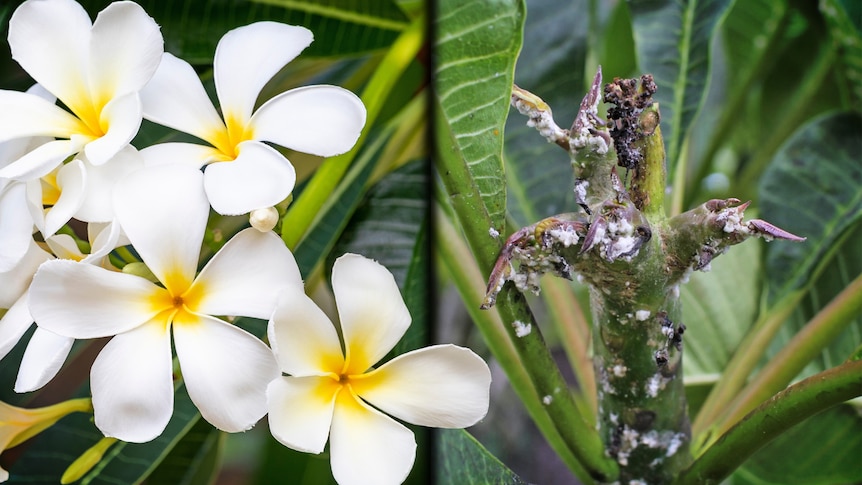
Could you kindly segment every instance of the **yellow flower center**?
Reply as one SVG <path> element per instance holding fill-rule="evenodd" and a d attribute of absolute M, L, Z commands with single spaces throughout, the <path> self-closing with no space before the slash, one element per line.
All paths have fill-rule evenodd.
<path fill-rule="evenodd" d="M 213 134 L 208 140 L 223 155 L 222 161 L 233 161 L 238 157 L 239 153 L 238 147 L 241 142 L 253 139 L 253 132 L 252 128 L 248 126 L 237 116 L 230 114 L 225 114 L 225 125 L 226 129 Z"/>
<path fill-rule="evenodd" d="M 198 321 L 198 317 L 193 314 L 198 306 L 203 295 L 202 283 L 194 284 L 178 273 L 166 275 L 163 282 L 165 288 L 152 297 L 151 303 L 160 314 L 166 312 L 170 315 L 166 319 L 168 325 L 176 324 L 185 325 L 193 324 Z"/>
<path fill-rule="evenodd" d="M 57 179 L 58 168 L 40 179 L 40 183 L 42 190 L 42 205 L 49 207 L 56 204 L 61 194 L 61 189 L 58 184 Z"/>
<path fill-rule="evenodd" d="M 93 139 L 99 138 L 105 135 L 108 130 L 109 120 L 102 117 L 102 113 L 106 105 L 111 100 L 111 95 L 107 93 L 98 93 L 92 97 L 86 93 L 81 93 L 68 103 L 67 106 L 79 119 L 82 123 L 80 135 Z"/>

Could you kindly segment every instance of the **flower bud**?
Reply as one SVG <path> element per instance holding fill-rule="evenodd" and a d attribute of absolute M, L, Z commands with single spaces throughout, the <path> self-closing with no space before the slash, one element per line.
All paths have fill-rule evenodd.
<path fill-rule="evenodd" d="M 273 207 L 269 207 L 264 209 L 256 209 L 251 212 L 249 218 L 251 226 L 261 232 L 267 232 L 273 229 L 278 221 L 279 217 L 278 211 Z"/>

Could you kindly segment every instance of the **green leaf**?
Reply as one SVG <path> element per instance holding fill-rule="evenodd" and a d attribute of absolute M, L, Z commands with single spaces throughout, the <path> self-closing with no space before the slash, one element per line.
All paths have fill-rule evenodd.
<path fill-rule="evenodd" d="M 710 78 L 710 45 L 716 26 L 730 4 L 730 0 L 639 0 L 630 2 L 635 42 L 641 71 L 653 75 L 658 88 L 654 99 L 660 103 L 662 131 L 665 143 L 668 163 L 668 173 L 672 174 L 680 153 L 681 146 L 700 107 Z"/>
<path fill-rule="evenodd" d="M 165 38 L 165 50 L 181 57 L 193 64 L 211 64 L 217 42 L 228 30 L 258 21 L 268 20 L 308 27 L 315 35 L 315 41 L 304 52 L 304 56 L 332 56 L 362 53 L 389 46 L 406 25 L 406 19 L 397 7 L 387 0 L 375 2 L 354 2 L 335 0 L 314 12 L 307 11 L 309 2 L 291 2 L 289 8 L 246 1 L 221 0 L 211 1 L 191 0 L 167 2 L 156 0 L 141 0 L 140 4 L 162 27 Z M 86 5 L 107 4 L 104 0 L 90 0 Z"/>
<path fill-rule="evenodd" d="M 795 234 L 809 238 L 803 244 L 775 241 L 768 246 L 766 253 L 766 270 L 771 302 L 794 289 L 801 288 L 808 280 L 814 268 L 826 258 L 842 232 L 855 223 L 862 215 L 862 145 L 862 117 L 857 113 L 833 113 L 819 117 L 799 130 L 780 150 L 764 174 L 759 185 L 760 207 L 763 219 Z"/>
<path fill-rule="evenodd" d="M 603 45 L 599 61 L 606 79 L 610 80 L 616 77 L 630 77 L 636 74 L 637 63 L 630 11 L 626 2 L 620 2 L 614 6 L 606 25 L 601 35 Z M 596 68 L 594 66 L 587 66 L 587 70 Z"/>
<path fill-rule="evenodd" d="M 830 409 L 812 417 L 781 435 L 753 455 L 731 478 L 732 485 L 759 485 L 792 483 L 796 485 L 824 485 L 858 483 L 862 482 L 862 469 L 859 465 L 859 458 L 862 454 L 862 417 L 850 406 L 845 405 Z"/>
<path fill-rule="evenodd" d="M 213 482 L 218 473 L 226 435 L 204 420 L 198 420 L 194 426 L 177 444 L 147 479 L 151 483 L 161 483 L 179 485 L 208 485 Z"/>
<path fill-rule="evenodd" d="M 303 277 L 308 276 L 318 263 L 320 263 L 333 247 L 362 199 L 368 180 L 372 173 L 386 137 L 390 131 L 385 130 L 383 136 L 368 144 L 356 161 L 352 165 L 339 186 L 332 192 L 309 229 L 306 236 L 293 251 Z"/>
<path fill-rule="evenodd" d="M 175 394 L 174 412 L 164 432 L 152 441 L 141 444 L 118 442 L 109 448 L 102 460 L 78 482 L 82 485 L 97 485 L 136 484 L 144 480 L 193 427 L 201 416 L 182 386 Z M 102 434 L 95 428 L 91 415 L 76 413 L 61 420 L 55 425 L 36 437 L 26 450 L 25 454 L 9 468 L 10 476 L 8 484 L 58 483 L 64 471 L 78 456 L 102 438 Z"/>
<path fill-rule="evenodd" d="M 688 283 L 681 285 L 680 292 L 683 315 L 683 323 L 687 326 L 684 336 L 683 371 L 686 379 L 693 378 L 701 381 L 705 376 L 720 374 L 757 316 L 761 283 L 759 278 L 762 242 L 750 241 L 734 247 L 711 263 L 711 271 L 706 273 L 698 271 L 693 273 Z"/>
<path fill-rule="evenodd" d="M 332 476 L 328 451 L 318 454 L 305 453 L 293 450 L 278 442 L 270 436 L 266 437 L 262 451 L 258 455 L 255 475 L 252 484 L 267 485 L 281 483 L 289 483 L 293 485 L 335 485 L 336 483 Z"/>
<path fill-rule="evenodd" d="M 524 43 L 515 68 L 515 84 L 541 97 L 553 110 L 555 121 L 562 127 L 569 127 L 574 120 L 581 100 L 586 93 L 584 83 L 589 31 L 588 4 L 587 0 L 578 0 L 573 2 L 544 1 L 530 2 L 524 27 Z M 574 177 L 568 154 L 557 145 L 546 142 L 535 128 L 527 126 L 528 119 L 511 108 L 506 124 L 505 133 L 506 175 L 509 186 L 508 210 L 519 226 L 526 226 L 551 215 L 576 210 L 573 191 Z M 589 68 L 590 76 L 595 73 L 596 65 Z"/>
<path fill-rule="evenodd" d="M 448 483 L 468 485 L 525 485 L 527 484 L 492 455 L 466 431 L 458 429 L 444 429 L 438 431 L 438 444 L 436 448 L 436 462 L 439 468 L 438 483 Z"/>
<path fill-rule="evenodd" d="M 434 77 L 436 88 L 436 107 L 439 111 L 437 138 L 440 156 L 448 168 L 439 169 L 451 195 L 469 206 L 464 208 L 464 216 L 473 218 L 479 224 L 466 230 L 482 232 L 489 243 L 483 251 L 484 265 L 489 266 L 499 247 L 486 235 L 491 226 L 504 234 L 506 205 L 505 173 L 502 161 L 503 123 L 509 108 L 514 59 L 520 47 L 523 4 L 514 0 L 495 2 L 459 2 L 455 0 L 443 0 L 438 4 L 436 22 L 436 41 L 437 63 Z M 478 232 L 471 241 L 480 241 Z"/>
<path fill-rule="evenodd" d="M 762 132 L 771 129 L 770 123 L 740 122 L 744 120 L 767 118 L 758 110 L 746 111 L 747 105 L 752 105 L 763 77 L 775 65 L 781 50 L 787 43 L 784 35 L 791 16 L 786 0 L 747 0 L 742 2 L 734 2 L 720 28 L 721 43 L 716 43 L 716 56 L 713 62 L 712 81 L 702 109 L 704 113 L 692 127 L 686 171 L 694 176 L 687 177 L 690 190 L 686 190 L 684 207 L 689 208 L 705 197 L 726 197 L 737 193 L 726 194 L 727 187 L 717 190 L 722 185 L 704 183 L 704 179 L 711 173 L 718 172 L 730 178 L 740 161 L 739 144 L 754 145 L 765 136 Z"/>

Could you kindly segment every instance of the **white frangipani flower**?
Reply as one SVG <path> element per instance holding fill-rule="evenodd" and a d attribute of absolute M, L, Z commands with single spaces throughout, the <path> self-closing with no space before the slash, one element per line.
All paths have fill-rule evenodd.
<path fill-rule="evenodd" d="M 354 145 L 365 123 L 366 111 L 358 97 L 343 88 L 326 85 L 306 86 L 282 93 L 253 109 L 262 88 L 280 69 L 312 42 L 312 33 L 305 28 L 272 22 L 258 22 L 228 32 L 218 43 L 214 60 L 214 78 L 221 115 L 215 109 L 194 69 L 186 62 L 166 52 L 153 79 L 142 92 L 144 118 L 195 136 L 210 144 L 169 143 L 152 146 L 142 151 L 147 162 L 157 164 L 181 161 L 197 167 L 206 166 L 204 182 L 207 195 L 214 210 L 221 214 L 236 215 L 276 205 L 291 193 L 296 179 L 294 168 L 286 158 L 265 142 L 320 156 L 331 156 L 346 152 Z"/>
<path fill-rule="evenodd" d="M 45 328 L 37 326 L 28 343 L 22 358 L 14 388 L 19 393 L 34 391 L 42 387 L 55 377 L 68 356 L 74 342 L 73 338 L 56 334 Z M 82 262 L 92 264 L 116 271 L 106 256 L 115 248 L 126 243 L 120 232 L 119 225 L 114 223 L 106 224 L 91 223 L 87 226 L 91 253 L 83 254 L 72 237 L 65 234 L 55 235 L 47 239 L 46 243 L 56 258 Z M 0 324 L 0 342 L 17 342 L 34 322 L 27 305 L 29 293 L 25 293 L 16 304 L 15 311 L 10 311 Z M 37 268 L 33 267 L 29 281 Z"/>
<path fill-rule="evenodd" d="M 332 273 L 332 281 L 344 342 L 344 353 L 336 329 L 323 312 L 304 294 L 293 292 L 283 294 L 269 325 L 269 338 L 282 371 L 290 375 L 276 378 L 267 389 L 270 428 L 274 437 L 286 446 L 300 451 L 320 453 L 329 438 L 332 473 L 340 484 L 392 484 L 402 482 L 410 472 L 415 458 L 415 441 L 411 431 L 381 411 L 413 424 L 436 427 L 461 428 L 473 425 L 487 414 L 491 376 L 486 363 L 470 350 L 452 345 L 438 345 L 405 353 L 376 368 L 371 368 L 392 349 L 410 324 L 410 316 L 391 273 L 378 263 L 358 255 L 348 254 L 336 260 Z"/>
<path fill-rule="evenodd" d="M 31 198 L 25 182 L 0 177 L 0 273 L 8 271 L 18 264 L 30 247 L 34 230 L 34 213 L 44 220 L 41 203 L 37 208 L 27 203 Z M 0 143 L 0 170 L 33 149 L 51 140 L 46 137 L 29 137 L 11 140 Z M 28 92 L 43 92 L 35 87 Z"/>
<path fill-rule="evenodd" d="M 0 272 L 0 307 L 9 309 L 0 319 L 0 359 L 4 358 L 33 324 L 34 320 L 29 311 L 29 287 L 34 275 L 41 264 L 56 257 L 98 265 L 115 270 L 107 260 L 108 253 L 121 244 L 126 244 L 117 224 L 94 224 L 87 225 L 91 251 L 89 255 L 83 254 L 72 237 L 64 234 L 52 236 L 45 241 L 53 255 L 45 251 L 31 238 L 28 250 L 20 259 L 17 265 L 7 272 Z M 56 334 L 44 328 L 37 327 L 29 340 L 22 359 L 14 388 L 16 392 L 28 392 L 41 388 L 57 374 L 70 352 L 74 339 Z"/>
<path fill-rule="evenodd" d="M 78 154 L 78 158 L 93 166 L 104 165 L 127 146 L 138 131 L 142 118 L 141 104 L 138 92 L 149 80 L 158 66 L 163 50 L 163 40 L 158 26 L 140 6 L 132 2 L 115 2 L 100 12 L 94 23 L 79 4 L 71 0 L 28 0 L 16 9 L 9 22 L 9 43 L 13 58 L 43 87 L 65 105 L 68 111 L 36 94 L 0 90 L 0 141 L 37 136 L 48 136 L 56 139 L 43 144 L 0 170 L 0 178 L 31 180 L 47 175 L 71 155 Z"/>
<path fill-rule="evenodd" d="M 114 202 L 117 220 L 130 242 L 161 285 L 135 275 L 115 272 L 81 262 L 55 260 L 42 264 L 30 288 L 30 309 L 38 325 L 58 334 L 79 339 L 113 336 L 92 365 L 91 384 L 96 424 L 105 435 L 131 442 L 146 442 L 162 433 L 172 414 L 174 390 L 172 375 L 171 334 L 188 393 L 204 418 L 218 428 L 230 432 L 248 430 L 265 414 L 265 386 L 279 373 L 271 350 L 259 339 L 237 327 L 211 315 L 229 315 L 268 318 L 274 310 L 279 292 L 302 292 L 301 276 L 291 253 L 276 234 L 247 229 L 234 236 L 195 276 L 209 208 L 202 184 L 202 172 L 186 165 L 165 165 L 141 170 L 117 184 Z"/>

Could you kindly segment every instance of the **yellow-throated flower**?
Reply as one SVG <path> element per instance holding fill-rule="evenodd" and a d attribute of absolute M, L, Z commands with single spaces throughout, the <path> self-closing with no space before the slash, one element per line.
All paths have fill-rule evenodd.
<path fill-rule="evenodd" d="M 265 387 L 279 373 L 272 352 L 263 342 L 247 332 L 212 315 L 228 315 L 267 318 L 274 312 L 278 293 L 290 289 L 302 293 L 301 275 L 292 255 L 278 236 L 248 228 L 230 239 L 196 275 L 209 209 L 199 169 L 179 164 L 144 168 L 118 183 L 114 203 L 117 220 L 129 241 L 160 284 L 137 275 L 114 272 L 91 264 L 65 260 L 48 261 L 38 269 L 30 289 L 29 308 L 38 325 L 60 335 L 80 339 L 113 336 L 94 361 L 90 377 L 96 426 L 107 436 L 131 442 L 146 442 L 162 433 L 172 414 L 174 390 L 171 348 L 171 335 L 187 391 L 204 418 L 219 429 L 231 432 L 247 430 L 265 414 Z"/>
<path fill-rule="evenodd" d="M 194 69 L 186 62 L 166 52 L 153 79 L 142 92 L 144 118 L 195 136 L 209 144 L 167 143 L 153 146 L 141 151 L 147 162 L 156 164 L 182 162 L 198 167 L 206 166 L 204 181 L 206 192 L 213 209 L 220 214 L 235 215 L 276 205 L 291 193 L 296 178 L 293 166 L 283 155 L 265 142 L 320 156 L 330 156 L 346 152 L 354 145 L 365 123 L 366 111 L 358 97 L 343 88 L 325 85 L 308 86 L 290 90 L 271 98 L 255 110 L 254 106 L 263 86 L 281 69 L 313 41 L 312 33 L 303 27 L 270 22 L 258 22 L 229 31 L 218 43 L 213 64 L 215 85 L 221 113 L 215 109 Z"/>
<path fill-rule="evenodd" d="M 377 263 L 358 255 L 347 254 L 337 260 L 332 271 L 332 282 L 344 343 L 344 352 L 335 328 L 326 315 L 304 294 L 288 291 L 282 296 L 268 327 L 270 341 L 282 371 L 289 375 L 276 378 L 267 389 L 269 424 L 274 437 L 288 447 L 305 452 L 320 453 L 329 439 L 332 474 L 340 484 L 398 484 L 406 478 L 414 463 L 416 446 L 412 431 L 383 413 L 417 425 L 448 428 L 463 428 L 474 424 L 487 414 L 491 374 L 484 361 L 468 349 L 451 345 L 437 345 L 405 353 L 376 368 L 372 367 L 392 349 L 408 328 L 411 319 L 391 272 Z"/>

